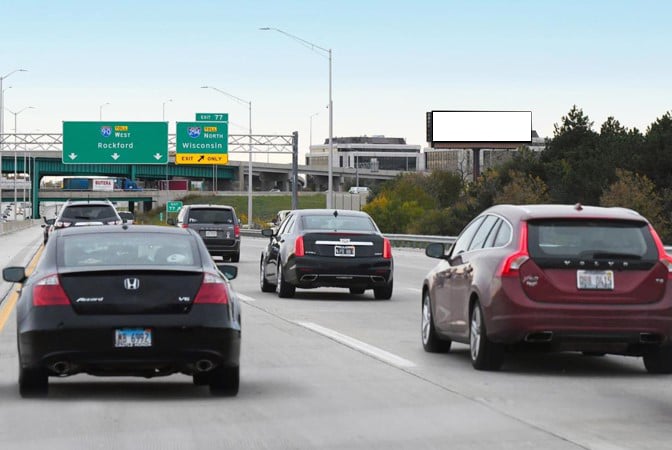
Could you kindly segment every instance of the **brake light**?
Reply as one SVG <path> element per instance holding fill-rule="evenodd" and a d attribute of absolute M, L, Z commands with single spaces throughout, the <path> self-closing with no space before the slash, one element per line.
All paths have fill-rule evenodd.
<path fill-rule="evenodd" d="M 527 236 L 527 223 L 522 221 L 520 231 L 520 237 L 517 251 L 505 258 L 501 264 L 495 276 L 504 277 L 508 277 L 517 276 L 520 268 L 529 258 L 529 254 L 527 250 L 528 241 Z"/>
<path fill-rule="evenodd" d="M 184 229 L 188 228 L 188 224 L 184 223 L 179 226 Z"/>
<path fill-rule="evenodd" d="M 50 275 L 38 281 L 33 288 L 33 305 L 38 307 L 43 306 L 63 306 L 70 305 L 70 302 L 59 281 L 58 275 Z"/>
<path fill-rule="evenodd" d="M 390 240 L 384 237 L 383 242 L 383 258 L 386 259 L 391 259 L 392 257 L 392 249 Z"/>
<path fill-rule="evenodd" d="M 303 236 L 299 236 L 295 241 L 295 244 L 294 253 L 296 257 L 301 257 L 305 256 L 304 241 L 304 240 Z"/>
<path fill-rule="evenodd" d="M 119 225 L 123 223 L 123 221 L 121 220 L 115 220 L 111 221 L 108 221 L 107 224 L 110 225 Z"/>
<path fill-rule="evenodd" d="M 234 228 L 234 236 L 235 238 L 239 238 L 240 236 L 240 227 L 239 225 L 235 225 Z"/>
<path fill-rule="evenodd" d="M 672 256 L 668 255 L 660 238 L 653 226 L 649 224 L 649 229 L 657 248 L 659 257 L 661 262 L 665 265 L 668 271 L 668 279 L 672 279 Z"/>
<path fill-rule="evenodd" d="M 64 228 L 69 226 L 72 225 L 72 222 L 56 221 L 54 224 L 54 228 Z"/>
<path fill-rule="evenodd" d="M 194 300 L 194 304 L 228 304 L 228 288 L 225 282 L 217 276 L 209 273 L 205 273 L 203 279 L 201 286 Z"/>

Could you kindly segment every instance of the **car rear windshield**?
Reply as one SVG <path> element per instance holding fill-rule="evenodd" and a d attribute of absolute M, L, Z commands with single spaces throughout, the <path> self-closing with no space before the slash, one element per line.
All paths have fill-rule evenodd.
<path fill-rule="evenodd" d="M 65 207 L 62 213 L 61 219 L 66 220 L 86 220 L 91 221 L 114 220 L 118 218 L 115 210 L 112 206 L 106 205 L 90 205 L 73 205 Z"/>
<path fill-rule="evenodd" d="M 647 223 L 636 221 L 592 220 L 552 220 L 532 221 L 528 223 L 528 250 L 533 258 L 625 258 L 649 260 L 657 259 L 658 253 L 656 245 L 651 234 Z"/>
<path fill-rule="evenodd" d="M 373 222 L 369 217 L 361 216 L 351 216 L 341 215 L 337 216 L 329 215 L 306 215 L 301 218 L 302 224 L 302 228 L 308 230 L 324 230 L 357 231 L 377 231 Z"/>
<path fill-rule="evenodd" d="M 60 240 L 60 247 L 58 253 L 59 267 L 126 266 L 134 265 L 147 266 L 200 266 L 197 250 L 191 237 L 172 234 L 150 233 L 97 233 L 63 236 Z"/>
<path fill-rule="evenodd" d="M 190 210 L 189 215 L 189 223 L 225 224 L 234 224 L 234 215 L 232 210 L 226 209 L 217 209 L 213 208 L 207 209 L 197 209 L 195 208 Z"/>

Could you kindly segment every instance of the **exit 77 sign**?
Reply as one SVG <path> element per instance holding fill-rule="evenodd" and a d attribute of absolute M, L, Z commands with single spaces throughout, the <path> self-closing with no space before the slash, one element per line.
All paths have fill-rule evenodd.
<path fill-rule="evenodd" d="M 168 164 L 168 124 L 164 122 L 125 122 L 107 121 L 105 122 L 63 122 L 63 149 L 62 162 L 66 164 Z"/>
<path fill-rule="evenodd" d="M 224 165 L 228 164 L 228 124 L 224 122 L 178 122 L 176 125 L 176 147 L 175 164 Z"/>

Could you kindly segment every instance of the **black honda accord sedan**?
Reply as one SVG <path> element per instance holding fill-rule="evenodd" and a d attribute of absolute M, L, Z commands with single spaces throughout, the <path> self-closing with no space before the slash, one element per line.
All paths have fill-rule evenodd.
<path fill-rule="evenodd" d="M 5 281 L 23 283 L 16 313 L 19 360 L 19 388 L 22 396 L 42 396 L 48 393 L 48 377 L 86 373 L 97 376 L 128 376 L 153 377 L 181 373 L 192 376 L 195 385 L 208 385 L 213 395 L 236 395 L 238 391 L 241 329 L 239 301 L 229 281 L 238 274 L 235 266 L 216 265 L 199 236 L 193 230 L 150 226 L 136 227 L 125 225 L 67 228 L 51 236 L 34 272 L 27 276 L 24 267 L 9 267 L 2 270 Z"/>
<path fill-rule="evenodd" d="M 373 289 L 375 299 L 390 299 L 393 291 L 393 260 L 390 241 L 382 235 L 372 218 L 364 212 L 339 210 L 306 209 L 292 211 L 277 229 L 262 229 L 262 234 L 270 239 L 266 249 L 262 252 L 260 264 L 260 287 L 263 292 L 277 291 L 279 297 L 293 297 L 297 288 L 308 289 L 322 287 L 334 287 L 349 288 L 351 294 L 362 294 L 368 289 Z"/>

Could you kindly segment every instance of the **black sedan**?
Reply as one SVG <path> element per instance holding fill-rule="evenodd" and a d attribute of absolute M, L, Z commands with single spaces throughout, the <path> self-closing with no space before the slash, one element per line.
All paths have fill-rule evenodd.
<path fill-rule="evenodd" d="M 199 237 L 193 230 L 150 226 L 136 227 L 125 225 L 67 228 L 51 235 L 34 272 L 27 277 L 24 267 L 9 267 L 2 270 L 5 281 L 23 283 L 16 313 L 19 360 L 19 387 L 22 396 L 40 396 L 48 393 L 48 377 L 86 373 L 98 376 L 128 376 L 153 377 L 181 373 L 192 376 L 195 385 L 209 385 L 211 393 L 217 395 L 236 395 L 238 391 L 241 329 L 239 301 L 229 281 L 238 274 L 235 266 L 216 265 Z"/>
<path fill-rule="evenodd" d="M 278 230 L 268 229 L 261 230 L 263 235 L 270 238 L 267 248 L 262 252 L 260 264 L 260 287 L 263 292 L 277 292 L 280 297 L 293 297 L 297 288 L 308 289 L 322 287 L 334 287 L 349 288 L 351 294 L 361 294 L 372 288 L 376 299 L 390 299 L 393 291 L 393 261 L 390 241 L 383 237 L 375 223 L 367 213 L 357 211 L 315 210 L 295 210 L 284 220 Z"/>

